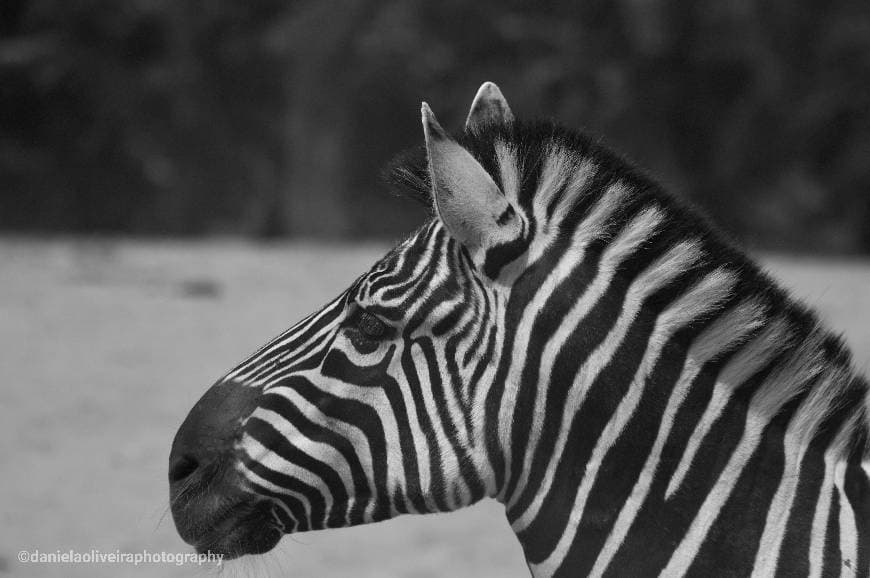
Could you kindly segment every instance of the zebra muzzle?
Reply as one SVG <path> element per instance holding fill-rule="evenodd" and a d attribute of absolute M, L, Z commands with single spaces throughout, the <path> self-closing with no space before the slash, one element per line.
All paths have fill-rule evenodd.
<path fill-rule="evenodd" d="M 235 443 L 240 435 L 242 421 L 255 409 L 261 394 L 259 389 L 228 382 L 220 382 L 209 389 L 191 410 L 176 434 L 170 454 L 169 465 L 170 500 L 174 522 L 181 538 L 202 553 L 209 551 L 222 554 L 229 559 L 248 554 L 258 554 L 273 549 L 283 533 L 276 522 L 273 503 L 246 490 L 244 481 L 236 468 Z"/>

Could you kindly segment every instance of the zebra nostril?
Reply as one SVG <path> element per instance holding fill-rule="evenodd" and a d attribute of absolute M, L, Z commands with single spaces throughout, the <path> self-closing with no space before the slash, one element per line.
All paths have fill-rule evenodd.
<path fill-rule="evenodd" d="M 186 454 L 179 457 L 170 465 L 169 474 L 169 479 L 170 483 L 177 483 L 183 481 L 196 471 L 200 463 L 192 456 Z"/>

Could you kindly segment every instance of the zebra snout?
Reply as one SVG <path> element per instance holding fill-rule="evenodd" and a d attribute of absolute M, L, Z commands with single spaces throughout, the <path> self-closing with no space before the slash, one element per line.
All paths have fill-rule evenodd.
<path fill-rule="evenodd" d="M 242 421 L 254 411 L 261 394 L 260 389 L 231 382 L 220 382 L 210 388 L 192 408 L 177 432 L 170 451 L 169 466 L 170 501 L 174 522 L 181 538 L 201 552 L 209 550 L 222 553 L 231 558 L 245 554 L 267 551 L 276 544 L 281 534 L 275 527 L 271 503 L 244 490 L 241 477 L 235 469 L 235 444 L 240 435 Z"/>
<path fill-rule="evenodd" d="M 208 475 L 214 475 L 231 461 L 234 444 L 240 432 L 242 421 L 254 411 L 261 396 L 260 388 L 243 385 L 229 381 L 224 381 L 216 384 L 209 389 L 192 408 L 178 430 L 171 448 L 169 468 L 169 480 L 172 489 L 181 484 L 190 484 L 191 480 Z"/>

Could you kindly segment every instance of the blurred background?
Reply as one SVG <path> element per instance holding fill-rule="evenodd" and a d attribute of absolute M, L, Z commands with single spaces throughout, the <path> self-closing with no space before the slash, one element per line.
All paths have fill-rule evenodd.
<path fill-rule="evenodd" d="M 378 178 L 381 167 L 397 152 L 421 141 L 418 106 L 425 98 L 448 125 L 458 128 L 477 87 L 485 80 L 497 81 L 518 115 L 552 117 L 569 126 L 588 128 L 708 210 L 726 229 L 756 247 L 820 252 L 870 253 L 870 4 L 862 0 L 649 0 L 524 2 L 391 0 L 129 0 L 2 0 L 0 14 L 0 228 L 9 231 L 336 238 L 395 237 L 422 215 L 420 208 L 388 198 Z"/>
<path fill-rule="evenodd" d="M 530 2 L 387 0 L 0 0 L 0 370 L 4 379 L 0 389 L 0 576 L 209 576 L 214 569 L 185 566 L 39 565 L 16 562 L 19 549 L 186 552 L 167 512 L 167 459 L 172 436 L 191 406 L 213 381 L 262 343 L 342 290 L 402 236 L 426 219 L 426 208 L 392 197 L 378 176 L 395 153 L 421 143 L 419 101 L 429 101 L 446 127 L 459 130 L 476 89 L 485 80 L 497 81 L 519 117 L 548 117 L 598 134 L 669 187 L 704 208 L 723 229 L 761 255 L 763 263 L 846 337 L 862 370 L 870 358 L 870 120 L 870 4 L 865 0 L 617 0 Z M 409 517 L 371 526 L 288 537 L 269 559 L 245 559 L 222 575 L 365 576 L 527 576 L 522 555 L 497 503 L 487 502 L 448 516 Z"/>

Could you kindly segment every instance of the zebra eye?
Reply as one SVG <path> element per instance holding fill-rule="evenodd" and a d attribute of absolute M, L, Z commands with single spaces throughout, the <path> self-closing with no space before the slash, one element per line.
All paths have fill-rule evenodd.
<path fill-rule="evenodd" d="M 387 334 L 387 326 L 376 316 L 363 310 L 359 314 L 356 325 L 358 330 L 364 335 L 370 339 L 381 339 Z"/>

